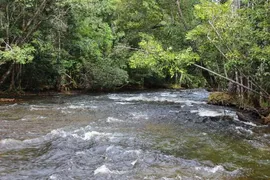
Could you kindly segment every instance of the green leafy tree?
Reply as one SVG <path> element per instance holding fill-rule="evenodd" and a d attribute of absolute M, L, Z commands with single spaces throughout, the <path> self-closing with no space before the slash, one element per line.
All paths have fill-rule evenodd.
<path fill-rule="evenodd" d="M 130 59 L 130 64 L 131 68 L 145 68 L 149 70 L 162 77 L 167 77 L 165 76 L 169 74 L 172 78 L 175 74 L 179 74 L 180 80 L 180 86 L 184 80 L 191 80 L 191 78 L 187 78 L 188 76 L 187 67 L 194 62 L 200 58 L 196 53 L 193 53 L 191 48 L 177 52 L 172 50 L 172 46 L 165 50 L 162 46 L 161 43 L 157 41 L 151 36 L 145 34 L 141 34 L 143 40 L 139 43 L 140 47 L 140 50 L 133 54 Z"/>
<path fill-rule="evenodd" d="M 265 1 L 259 1 L 255 0 L 250 2 L 252 6 L 244 3 L 236 8 L 232 0 L 222 4 L 212 2 L 205 0 L 201 0 L 201 3 L 195 6 L 195 16 L 201 23 L 187 34 L 187 38 L 198 43 L 200 55 L 210 69 L 216 69 L 219 73 L 236 80 L 237 82 L 251 88 L 245 88 L 247 89 L 256 90 L 259 94 L 260 92 L 267 96 L 268 96 L 267 90 L 269 86 L 266 79 L 270 77 L 268 75 L 269 69 L 269 18 L 266 17 L 269 15 L 269 2 Z M 241 94 L 245 91 L 238 86 L 238 90 Z"/>

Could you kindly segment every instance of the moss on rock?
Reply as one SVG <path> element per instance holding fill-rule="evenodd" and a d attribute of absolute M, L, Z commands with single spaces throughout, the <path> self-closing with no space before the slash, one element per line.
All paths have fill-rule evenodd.
<path fill-rule="evenodd" d="M 235 106 L 237 105 L 237 101 L 234 95 L 230 94 L 226 92 L 213 92 L 209 94 L 208 103 L 211 104 L 217 105 L 230 106 Z"/>

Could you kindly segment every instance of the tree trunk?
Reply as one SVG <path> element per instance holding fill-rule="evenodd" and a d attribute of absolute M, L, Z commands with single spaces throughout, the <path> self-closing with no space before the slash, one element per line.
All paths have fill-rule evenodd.
<path fill-rule="evenodd" d="M 0 81 L 0 86 L 3 84 L 6 79 L 10 74 L 13 68 L 15 63 L 13 62 L 9 67 L 5 74 L 3 75 Z"/>
<path fill-rule="evenodd" d="M 188 27 L 183 14 L 181 7 L 180 0 L 176 0 L 177 7 L 178 9 L 178 14 L 181 21 L 182 18 L 182 22 L 186 31 L 188 31 Z"/>
<path fill-rule="evenodd" d="M 15 69 L 13 66 L 12 71 L 10 84 L 9 91 L 11 91 L 15 89 Z M 15 67 L 16 67 L 16 66 L 15 65 Z"/>
<path fill-rule="evenodd" d="M 202 72 L 203 77 L 204 77 L 211 88 L 216 89 L 218 88 L 218 83 L 216 81 L 215 77 L 210 74 L 207 70 L 203 69 L 202 70 L 201 68 Z M 205 68 L 206 67 L 203 62 L 201 62 L 201 66 Z"/>
<path fill-rule="evenodd" d="M 241 4 L 241 0 L 233 0 L 232 4 L 234 9 L 235 9 L 235 10 L 240 8 Z"/>

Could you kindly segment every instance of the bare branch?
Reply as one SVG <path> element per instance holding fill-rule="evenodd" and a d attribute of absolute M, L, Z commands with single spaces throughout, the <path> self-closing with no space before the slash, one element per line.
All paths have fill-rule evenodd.
<path fill-rule="evenodd" d="M 207 68 L 201 66 L 197 64 L 192 64 L 195 66 L 199 68 L 207 71 L 222 78 L 227 80 L 244 88 L 254 93 L 259 95 L 261 97 L 265 97 L 263 98 L 269 99 L 269 96 L 262 94 L 259 92 L 244 85 L 229 78 L 215 72 Z"/>
<path fill-rule="evenodd" d="M 12 47 L 4 40 L 1 40 L 5 43 L 6 47 L 7 47 L 12 51 L 13 51 Z"/>
<path fill-rule="evenodd" d="M 177 5 L 179 18 L 182 19 L 182 24 L 183 22 L 184 27 L 186 30 L 187 31 L 188 31 L 188 27 L 183 14 L 180 3 L 180 0 L 176 0 L 176 3 Z"/>

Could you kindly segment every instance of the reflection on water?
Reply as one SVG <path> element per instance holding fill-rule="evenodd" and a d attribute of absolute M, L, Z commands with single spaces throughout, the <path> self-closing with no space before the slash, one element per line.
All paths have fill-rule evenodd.
<path fill-rule="evenodd" d="M 97 95 L 62 96 L 28 100 L 23 103 L 0 106 L 0 179 L 6 180 L 11 179 L 114 179 L 120 180 L 133 179 L 270 179 L 270 135 L 268 127 L 239 121 L 233 109 L 205 104 L 208 93 L 203 90 L 189 90 L 187 91 L 169 91 L 107 94 Z"/>

